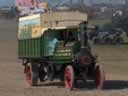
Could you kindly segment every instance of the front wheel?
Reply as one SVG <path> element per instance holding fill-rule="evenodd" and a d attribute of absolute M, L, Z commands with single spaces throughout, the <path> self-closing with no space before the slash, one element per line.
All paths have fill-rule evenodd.
<path fill-rule="evenodd" d="M 104 72 L 102 66 L 96 65 L 95 72 L 95 81 L 97 89 L 102 89 L 104 84 L 105 78 Z"/>
<path fill-rule="evenodd" d="M 38 67 L 32 66 L 35 68 L 32 68 L 31 64 L 27 64 L 26 66 L 25 64 L 25 79 L 28 85 L 31 86 L 37 86 L 38 85 L 38 81 L 39 73 L 37 72 L 37 68 L 35 71 L 34 69 Z M 37 65 L 36 64 L 36 66 L 37 66 Z"/>
<path fill-rule="evenodd" d="M 72 66 L 70 65 L 68 65 L 65 70 L 64 78 L 65 88 L 69 90 L 71 90 L 73 88 L 74 82 L 74 71 Z"/>

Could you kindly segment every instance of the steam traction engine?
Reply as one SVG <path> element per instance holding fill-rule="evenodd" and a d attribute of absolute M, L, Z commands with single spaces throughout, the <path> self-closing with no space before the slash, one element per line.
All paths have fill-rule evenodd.
<path fill-rule="evenodd" d="M 46 80 L 53 80 L 58 79 L 64 82 L 66 88 L 71 90 L 74 86 L 76 84 L 77 80 L 81 80 L 85 81 L 90 80 L 94 80 L 95 83 L 97 88 L 101 89 L 103 86 L 104 80 L 104 76 L 103 71 L 101 66 L 96 64 L 96 60 L 95 56 L 92 55 L 91 50 L 91 49 L 88 44 L 87 27 L 87 18 L 86 14 L 76 12 L 69 12 L 65 13 L 59 12 L 56 12 L 52 13 L 46 13 L 42 15 L 40 14 L 30 16 L 22 17 L 19 20 L 18 44 L 18 53 L 19 57 L 23 62 L 24 69 L 25 75 L 26 80 L 29 85 L 34 86 L 38 85 L 39 81 L 43 82 Z"/>

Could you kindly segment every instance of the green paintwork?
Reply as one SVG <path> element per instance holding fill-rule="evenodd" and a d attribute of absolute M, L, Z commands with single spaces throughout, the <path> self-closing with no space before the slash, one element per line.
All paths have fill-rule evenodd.
<path fill-rule="evenodd" d="M 64 47 L 66 48 L 62 47 L 64 48 L 57 49 L 55 50 L 54 55 L 50 57 L 50 61 L 54 62 L 55 63 L 60 63 L 61 61 L 61 65 L 63 63 L 67 63 L 72 62 L 73 57 L 72 59 L 73 56 L 72 47 L 68 48 Z M 58 44 L 58 46 L 59 46 L 59 45 Z"/>
<path fill-rule="evenodd" d="M 19 57 L 23 58 L 21 57 L 26 57 L 27 59 L 27 57 L 31 58 L 36 57 L 37 58 L 41 57 L 41 46 L 40 48 L 41 39 L 39 38 L 33 38 L 35 39 L 31 39 L 19 40 L 18 43 L 18 53 Z"/>
<path fill-rule="evenodd" d="M 49 57 L 49 59 L 52 63 L 57 64 L 62 64 L 71 63 L 74 55 L 78 53 L 80 49 L 80 42 L 76 41 L 78 40 L 72 42 L 68 42 L 67 45 L 64 46 L 64 41 L 61 41 L 63 40 L 57 42 L 56 45 L 55 49 L 52 54 L 51 50 L 50 43 L 53 39 L 54 38 L 56 37 L 57 31 L 53 30 L 47 30 L 42 36 L 37 38 L 23 39 L 19 39 L 18 42 L 18 56 L 21 58 L 38 58 Z M 76 34 L 75 34 L 76 36 L 78 35 Z"/>

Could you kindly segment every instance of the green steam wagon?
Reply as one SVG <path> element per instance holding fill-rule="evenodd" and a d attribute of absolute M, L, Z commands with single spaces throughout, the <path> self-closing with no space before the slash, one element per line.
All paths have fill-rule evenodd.
<path fill-rule="evenodd" d="M 88 45 L 88 38 L 86 33 L 87 27 L 87 15 L 83 13 L 75 12 L 48 12 L 50 13 L 39 14 L 28 16 L 23 17 L 19 18 L 18 43 L 18 54 L 19 58 L 23 61 L 25 76 L 27 83 L 32 86 L 38 85 L 39 81 L 43 82 L 46 80 L 53 80 L 58 79 L 64 82 L 66 88 L 71 89 L 72 89 L 78 80 L 84 80 L 82 81 L 90 80 L 94 80 L 96 85 L 99 89 L 103 87 L 104 79 L 104 75 L 101 66 L 97 65 L 95 56 L 92 55 L 90 47 Z"/>

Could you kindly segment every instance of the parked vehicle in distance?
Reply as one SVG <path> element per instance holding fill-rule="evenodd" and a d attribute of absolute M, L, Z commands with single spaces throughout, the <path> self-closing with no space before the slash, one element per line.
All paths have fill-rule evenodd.
<path fill-rule="evenodd" d="M 93 38 L 94 45 L 95 44 L 119 44 L 128 43 L 128 38 L 126 34 L 126 32 L 114 30 L 109 30 L 111 31 L 99 31 L 94 34 L 96 34 Z"/>

